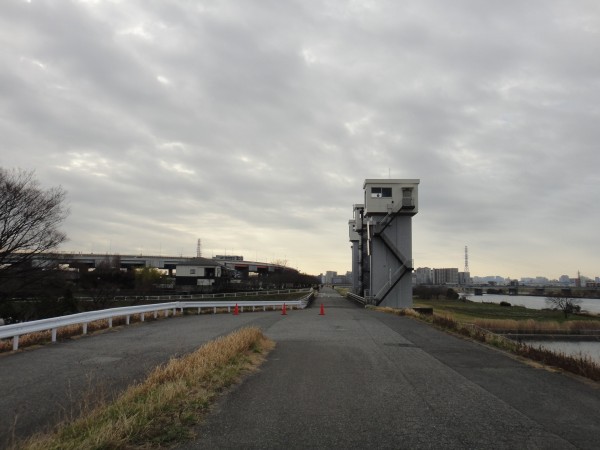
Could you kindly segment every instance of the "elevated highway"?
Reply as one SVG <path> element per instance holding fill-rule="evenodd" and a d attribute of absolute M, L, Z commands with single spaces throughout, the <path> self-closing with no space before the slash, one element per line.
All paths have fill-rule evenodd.
<path fill-rule="evenodd" d="M 86 270 L 95 268 L 104 263 L 118 261 L 121 268 L 130 269 L 149 267 L 167 270 L 171 273 L 175 269 L 177 265 L 189 262 L 191 260 L 202 260 L 217 263 L 228 268 L 244 272 L 259 273 L 265 273 L 282 272 L 286 270 L 295 270 L 281 265 L 263 262 L 218 260 L 210 259 L 179 256 L 133 255 L 107 254 L 81 253 L 48 253 L 39 255 L 34 258 L 34 263 L 40 266 L 57 264 Z"/>

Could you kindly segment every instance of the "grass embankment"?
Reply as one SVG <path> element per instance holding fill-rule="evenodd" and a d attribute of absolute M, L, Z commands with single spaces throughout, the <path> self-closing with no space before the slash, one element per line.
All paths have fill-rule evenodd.
<path fill-rule="evenodd" d="M 555 322 L 559 323 L 579 321 L 596 321 L 600 324 L 600 317 L 588 315 L 570 315 L 566 320 L 562 311 L 539 310 L 526 308 L 522 306 L 512 306 L 508 307 L 493 303 L 482 303 L 470 301 L 452 300 L 423 300 L 415 299 L 414 306 L 419 307 L 433 307 L 436 312 L 451 314 L 454 319 L 463 322 L 473 322 L 474 320 L 489 319 L 499 319 L 504 320 L 508 319 L 520 321 L 529 319 L 538 322 Z"/>
<path fill-rule="evenodd" d="M 264 359 L 266 354 L 274 347 L 274 343 L 266 338 L 258 328 L 245 328 L 206 344 L 193 353 L 181 358 L 174 359 L 150 373 L 146 380 L 127 389 L 113 402 L 98 407 L 85 416 L 70 423 L 60 424 L 52 434 L 35 436 L 13 447 L 21 449 L 78 449 L 145 448 L 169 445 L 194 437 L 194 426 L 198 424 L 211 402 L 225 388 L 237 382 L 242 374 L 256 368 Z"/>
<path fill-rule="evenodd" d="M 572 316 L 570 320 L 564 320 L 564 315 L 560 312 L 531 310 L 523 307 L 504 307 L 494 304 L 484 304 L 454 300 L 437 300 L 424 302 L 415 301 L 415 306 L 426 307 L 433 307 L 436 312 L 431 316 L 420 314 L 411 309 L 401 309 L 370 307 L 392 314 L 414 317 L 437 327 L 501 349 L 529 359 L 573 373 L 600 382 L 600 366 L 590 358 L 582 355 L 574 356 L 530 346 L 525 343 L 512 341 L 494 332 L 493 330 L 514 329 L 504 327 L 516 327 L 524 333 L 538 329 L 574 330 L 587 329 L 600 329 L 600 319 L 593 316 Z M 519 316 L 521 320 L 514 319 Z M 531 318 L 536 316 L 537 320 Z"/>

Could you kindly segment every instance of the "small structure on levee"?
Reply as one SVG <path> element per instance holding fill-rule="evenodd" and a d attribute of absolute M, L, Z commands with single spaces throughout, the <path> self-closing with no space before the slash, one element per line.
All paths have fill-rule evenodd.
<path fill-rule="evenodd" d="M 412 250 L 412 218 L 418 211 L 418 187 L 420 179 L 366 179 L 363 186 L 364 192 L 364 204 L 354 204 L 354 218 L 349 223 L 352 246 L 353 270 L 359 273 L 353 276 L 353 292 L 362 297 L 370 304 L 400 308 L 412 308 L 412 273 L 413 269 Z"/>

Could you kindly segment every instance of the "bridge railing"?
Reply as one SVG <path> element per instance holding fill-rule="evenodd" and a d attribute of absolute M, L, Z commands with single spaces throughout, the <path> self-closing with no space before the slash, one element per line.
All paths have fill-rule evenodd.
<path fill-rule="evenodd" d="M 368 303 L 366 298 L 365 300 L 365 298 L 355 294 L 349 292 L 347 293 L 346 294 L 346 298 L 350 299 L 363 305 L 365 305 Z"/>
<path fill-rule="evenodd" d="M 18 350 L 20 336 L 32 333 L 51 330 L 51 342 L 56 342 L 58 329 L 64 327 L 72 325 L 83 325 L 83 334 L 87 334 L 87 327 L 89 323 L 101 320 L 108 320 L 108 328 L 112 327 L 113 318 L 125 317 L 125 323 L 129 325 L 131 316 L 138 315 L 143 323 L 146 314 L 153 314 L 156 319 L 159 313 L 163 313 L 167 318 L 171 311 L 174 316 L 179 309 L 182 313 L 186 309 L 196 308 L 199 314 L 202 309 L 212 309 L 215 314 L 218 308 L 227 308 L 229 313 L 237 304 L 239 311 L 243 312 L 251 308 L 253 312 L 259 307 L 265 312 L 267 308 L 280 309 L 285 305 L 291 307 L 295 306 L 303 310 L 315 294 L 312 290 L 305 296 L 296 300 L 269 300 L 237 301 L 233 300 L 221 301 L 195 301 L 191 300 L 114 308 L 87 312 L 15 324 L 0 326 L 0 339 L 12 338 L 13 350 Z"/>

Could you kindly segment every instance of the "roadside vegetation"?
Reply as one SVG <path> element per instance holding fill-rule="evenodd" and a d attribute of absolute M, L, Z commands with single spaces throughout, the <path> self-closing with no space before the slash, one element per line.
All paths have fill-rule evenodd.
<path fill-rule="evenodd" d="M 423 300 L 415 299 L 414 307 L 433 308 L 434 315 L 421 314 L 412 309 L 398 309 L 367 306 L 369 308 L 393 314 L 411 317 L 429 323 L 438 328 L 481 342 L 546 365 L 555 367 L 600 382 L 600 365 L 584 355 L 573 356 L 528 345 L 523 342 L 517 342 L 506 338 L 499 333 L 517 332 L 534 334 L 545 333 L 577 334 L 583 331 L 600 330 L 600 317 L 586 314 L 571 314 L 567 319 L 562 311 L 536 310 L 518 306 L 502 306 L 498 304 L 479 303 L 462 300 L 440 298 Z"/>
<path fill-rule="evenodd" d="M 82 417 L 71 422 L 60 424 L 52 433 L 33 436 L 26 441 L 12 444 L 14 449 L 73 449 L 94 448 L 98 449 L 121 448 L 144 448 L 168 446 L 194 438 L 194 429 L 206 413 L 210 405 L 221 391 L 240 380 L 241 376 L 257 368 L 274 345 L 258 328 L 243 328 L 229 335 L 207 343 L 191 354 L 170 361 L 152 371 L 143 382 L 133 385 L 111 402 L 97 407 Z"/>
<path fill-rule="evenodd" d="M 552 322 L 561 323 L 577 321 L 591 321 L 600 323 L 600 317 L 586 314 L 571 314 L 567 319 L 562 311 L 528 309 L 522 306 L 506 306 L 494 303 L 483 303 L 465 300 L 455 299 L 450 300 L 445 298 L 435 299 L 426 299 L 414 298 L 414 307 L 433 307 L 436 312 L 451 314 L 454 319 L 463 322 L 472 322 L 477 319 L 510 319 L 518 321 L 529 320 L 540 322 Z"/>

